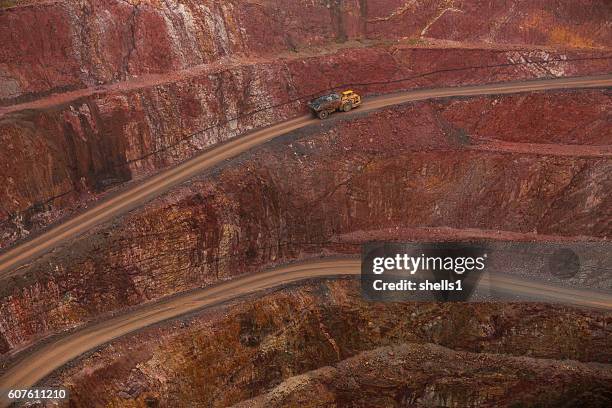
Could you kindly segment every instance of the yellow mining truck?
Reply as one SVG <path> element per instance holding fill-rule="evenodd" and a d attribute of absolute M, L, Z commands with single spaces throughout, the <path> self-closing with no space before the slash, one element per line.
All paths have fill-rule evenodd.
<path fill-rule="evenodd" d="M 333 93 L 321 96 L 309 102 L 308 105 L 312 112 L 320 119 L 325 119 L 333 112 L 340 110 L 347 112 L 361 104 L 361 98 L 358 94 L 351 90 L 347 90 L 340 93 Z"/>

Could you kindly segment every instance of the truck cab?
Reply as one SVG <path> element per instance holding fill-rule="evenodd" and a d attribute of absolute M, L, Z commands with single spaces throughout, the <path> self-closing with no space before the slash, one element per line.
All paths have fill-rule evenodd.
<path fill-rule="evenodd" d="M 361 97 L 356 93 L 352 90 L 346 90 L 341 93 L 341 100 L 342 102 L 341 109 L 346 112 L 350 111 L 351 109 L 360 105 L 361 103 Z"/>

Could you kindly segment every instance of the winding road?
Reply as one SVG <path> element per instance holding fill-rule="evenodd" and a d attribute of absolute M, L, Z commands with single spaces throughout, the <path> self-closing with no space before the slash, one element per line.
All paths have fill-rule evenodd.
<path fill-rule="evenodd" d="M 16 273 L 16 268 L 45 253 L 72 238 L 76 237 L 91 228 L 137 207 L 203 171 L 272 139 L 300 128 L 318 123 L 318 119 L 307 116 L 302 116 L 235 138 L 211 148 L 183 163 L 154 176 L 128 190 L 103 201 L 79 215 L 43 233 L 36 237 L 10 249 L 0 255 L 0 279 L 6 278 Z M 369 111 L 406 102 L 437 98 L 515 93 L 548 90 L 580 88 L 612 87 L 612 75 L 596 76 L 524 81 L 471 86 L 416 90 L 367 99 L 356 112 Z M 590 146 L 581 150 L 578 155 L 594 155 L 598 157 L 612 157 L 612 152 L 609 146 Z M 545 154 L 551 154 L 551 146 L 542 145 Z M 539 146 L 529 146 L 528 151 L 533 153 Z M 566 153 L 567 147 L 560 147 L 560 154 Z M 512 146 L 505 144 L 503 149 L 512 150 Z M 337 117 L 344 117 L 349 114 L 337 114 Z M 486 149 L 486 146 L 477 146 L 478 149 Z"/>
<path fill-rule="evenodd" d="M 54 371 L 82 354 L 98 347 L 116 338 L 157 323 L 208 307 L 214 306 L 243 296 L 306 279 L 343 276 L 360 274 L 361 262 L 357 259 L 317 259 L 240 277 L 212 286 L 180 294 L 169 299 L 141 306 L 124 314 L 89 326 L 46 344 L 21 359 L 0 378 L 0 390 L 31 387 Z M 519 276 L 507 275 L 496 275 L 487 281 L 489 287 L 501 292 L 533 299 L 546 300 L 605 310 L 612 310 L 612 294 L 557 286 L 542 282 L 535 282 Z M 0 405 L 8 403 L 0 397 Z"/>

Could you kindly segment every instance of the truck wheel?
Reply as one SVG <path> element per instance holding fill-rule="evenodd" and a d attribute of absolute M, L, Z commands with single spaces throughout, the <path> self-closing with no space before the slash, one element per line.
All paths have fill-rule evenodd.
<path fill-rule="evenodd" d="M 319 119 L 323 119 L 321 120 L 328 118 L 329 114 L 329 112 L 325 110 L 321 111 L 318 114 Z"/>
<path fill-rule="evenodd" d="M 345 103 L 342 107 L 342 110 L 345 112 L 349 112 L 352 108 L 352 104 L 351 102 L 347 102 L 349 103 Z"/>

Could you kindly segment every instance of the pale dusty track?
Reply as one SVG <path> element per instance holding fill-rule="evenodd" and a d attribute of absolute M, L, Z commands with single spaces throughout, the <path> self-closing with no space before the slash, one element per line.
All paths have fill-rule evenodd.
<path fill-rule="evenodd" d="M 233 279 L 213 286 L 185 293 L 160 302 L 145 305 L 127 313 L 90 326 L 47 344 L 23 358 L 0 378 L 0 390 L 23 388 L 34 385 L 57 369 L 84 353 L 119 337 L 154 324 L 246 295 L 298 281 L 307 279 L 360 274 L 360 261 L 355 259 L 333 259 L 303 262 Z M 518 276 L 505 275 L 496 277 L 488 282 L 489 286 L 506 293 L 605 310 L 612 310 L 612 295 L 600 292 L 561 287 L 530 281 Z"/>
<path fill-rule="evenodd" d="M 612 145 L 579 145 L 557 144 L 528 143 L 516 142 L 511 142 L 496 140 L 488 140 L 484 142 L 480 140 L 473 145 L 469 146 L 470 149 L 477 150 L 504 153 L 559 156 L 576 157 L 605 158 L 612 158 Z"/>
<path fill-rule="evenodd" d="M 0 256 L 0 280 L 10 276 L 15 268 L 48 251 L 65 241 L 78 235 L 99 224 L 128 211 L 159 195 L 205 170 L 263 143 L 272 139 L 308 125 L 316 124 L 319 120 L 306 116 L 290 120 L 244 135 L 212 148 L 181 164 L 152 177 L 128 190 L 100 203 L 87 211 L 61 224 L 22 244 L 10 249 Z M 473 86 L 415 90 L 368 99 L 356 112 L 370 111 L 392 105 L 413 101 L 436 98 L 511 93 L 545 90 L 562 89 L 608 87 L 612 86 L 612 75 L 569 78 L 502 83 Z M 591 151 L 599 147 L 587 147 L 587 154 L 598 156 L 609 156 L 610 150 L 608 146 L 602 146 L 600 153 Z M 555 146 L 546 146 L 546 154 L 555 154 Z M 559 154 L 567 155 L 567 147 L 562 146 Z M 511 147 L 506 144 L 502 150 L 507 152 Z M 585 153 L 583 148 L 578 152 L 579 156 Z M 349 114 L 338 114 L 339 117 L 345 117 Z M 522 148 L 514 146 L 519 152 Z M 482 145 L 478 148 L 484 149 Z"/>

